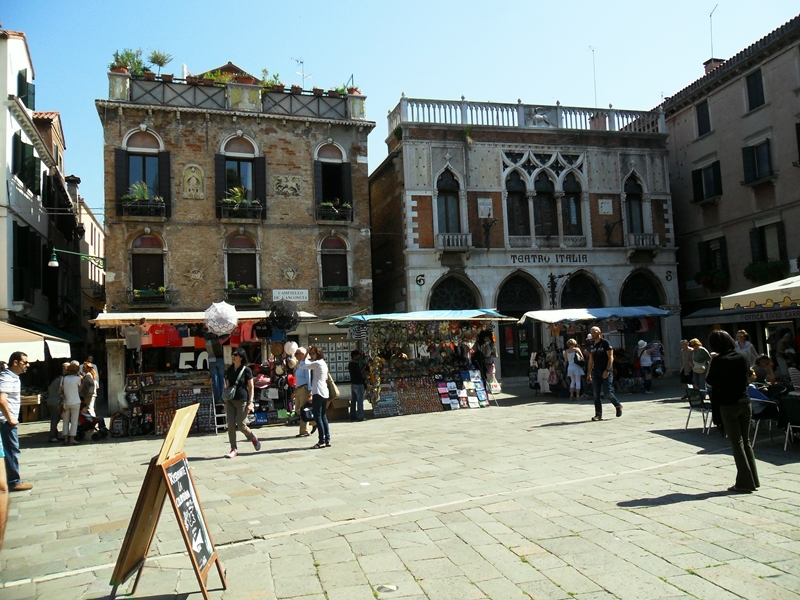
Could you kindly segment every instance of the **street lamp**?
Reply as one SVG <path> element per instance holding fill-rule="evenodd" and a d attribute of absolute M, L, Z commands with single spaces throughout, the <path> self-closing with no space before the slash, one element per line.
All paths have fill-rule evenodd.
<path fill-rule="evenodd" d="M 566 277 L 572 274 L 570 273 L 555 275 L 551 272 L 548 277 L 548 282 L 547 286 L 550 297 L 551 310 L 556 308 L 556 301 L 557 283 L 559 279 Z"/>
<path fill-rule="evenodd" d="M 82 253 L 69 251 L 53 248 L 50 259 L 48 263 L 48 267 L 58 268 L 59 264 L 57 258 L 57 253 L 75 255 L 79 256 L 81 260 L 85 260 L 92 263 L 102 270 L 106 270 L 106 258 L 95 256 Z"/>

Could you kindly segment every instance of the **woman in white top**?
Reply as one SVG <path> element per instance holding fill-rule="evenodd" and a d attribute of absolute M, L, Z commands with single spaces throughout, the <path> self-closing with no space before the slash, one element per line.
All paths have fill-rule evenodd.
<path fill-rule="evenodd" d="M 584 369 L 575 363 L 576 356 L 580 357 L 585 359 L 575 339 L 569 339 L 567 342 L 567 348 L 564 352 L 564 356 L 565 360 L 568 364 L 567 374 L 570 380 L 570 399 L 578 399 L 580 395 L 581 389 L 582 377 L 585 373 Z"/>
<path fill-rule="evenodd" d="M 326 410 L 329 396 L 327 381 L 329 370 L 324 358 L 324 352 L 317 346 L 310 346 L 308 350 L 308 357 L 306 361 L 298 364 L 296 368 L 310 371 L 310 380 L 309 389 L 312 396 L 312 407 L 319 438 L 318 443 L 311 449 L 330 447 L 330 433 Z"/>
<path fill-rule="evenodd" d="M 81 400 L 86 406 L 89 413 L 96 418 L 95 407 L 95 403 L 97 395 L 97 374 L 93 367 L 90 363 L 84 363 L 81 367 L 83 370 L 83 377 L 80 388 Z"/>
<path fill-rule="evenodd" d="M 750 341 L 750 337 L 746 330 L 739 330 L 736 335 L 735 348 L 736 352 L 740 353 L 746 356 L 748 359 L 750 367 L 754 367 L 755 363 L 759 356 L 759 353 Z"/>
<path fill-rule="evenodd" d="M 71 363 L 67 369 L 67 373 L 62 382 L 60 391 L 63 395 L 63 401 L 64 405 L 62 433 L 65 440 L 63 445 L 76 445 L 75 437 L 77 432 L 78 420 L 81 402 L 80 393 L 81 378 L 78 374 L 79 369 L 79 365 Z"/>

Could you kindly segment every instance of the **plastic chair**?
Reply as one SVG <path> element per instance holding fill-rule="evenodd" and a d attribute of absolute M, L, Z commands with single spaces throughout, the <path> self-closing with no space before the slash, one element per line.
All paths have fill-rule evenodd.
<path fill-rule="evenodd" d="M 787 420 L 787 424 L 784 448 L 785 451 L 791 438 L 793 442 L 795 429 L 800 431 L 800 397 L 796 397 L 788 395 L 781 398 L 781 410 L 783 417 Z"/>
<path fill-rule="evenodd" d="M 750 423 L 751 427 L 755 424 L 751 445 L 755 445 L 756 440 L 760 423 L 767 420 L 770 437 L 773 442 L 772 427 L 773 422 L 777 424 L 780 420 L 780 406 L 778 402 L 758 399 L 753 401 L 753 408 L 757 403 L 765 406 L 763 410 L 757 414 L 753 414 Z"/>
<path fill-rule="evenodd" d="M 692 385 L 688 385 L 687 388 L 689 407 L 689 412 L 686 423 L 685 429 L 688 430 L 689 421 L 693 410 L 700 411 L 703 419 L 703 426 L 702 433 L 709 434 L 712 424 L 712 409 L 711 405 L 707 400 L 707 389 L 699 389 Z"/>

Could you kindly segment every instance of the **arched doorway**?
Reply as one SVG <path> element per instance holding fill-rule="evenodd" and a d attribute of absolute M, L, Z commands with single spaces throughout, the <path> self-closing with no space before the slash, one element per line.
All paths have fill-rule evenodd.
<path fill-rule="evenodd" d="M 640 271 L 631 275 L 623 284 L 620 295 L 620 306 L 652 306 L 657 307 L 663 303 L 663 290 L 659 281 L 648 272 Z M 661 318 L 639 320 L 639 326 L 633 331 L 628 331 L 627 327 L 624 336 L 626 347 L 633 347 L 641 339 L 650 342 L 662 339 Z"/>
<path fill-rule="evenodd" d="M 472 291 L 468 285 L 457 277 L 448 276 L 437 283 L 430 296 L 429 305 L 429 310 L 465 310 L 478 308 L 478 304 Z"/>
<path fill-rule="evenodd" d="M 521 326 L 516 323 L 501 323 L 499 330 L 499 351 L 503 378 L 526 375 L 530 364 L 530 354 L 534 346 L 533 331 L 533 324 L 529 323 Z M 497 310 L 502 314 L 519 319 L 525 312 L 541 309 L 541 298 L 534 284 L 527 278 L 521 275 L 514 275 L 505 282 L 500 289 L 497 299 Z"/>
<path fill-rule="evenodd" d="M 600 308 L 604 306 L 602 295 L 600 290 L 593 280 L 586 275 L 579 273 L 569 278 L 564 287 L 561 296 L 560 308 Z"/>

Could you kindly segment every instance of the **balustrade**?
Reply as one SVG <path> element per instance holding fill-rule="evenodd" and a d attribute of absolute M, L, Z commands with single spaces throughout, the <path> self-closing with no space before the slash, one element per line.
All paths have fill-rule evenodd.
<path fill-rule="evenodd" d="M 442 234 L 437 234 L 437 248 L 445 251 L 450 250 L 468 250 L 472 245 L 471 233 L 446 233 Z"/>
<path fill-rule="evenodd" d="M 632 233 L 628 235 L 628 247 L 657 247 L 659 244 L 659 235 L 656 233 Z"/>
<path fill-rule="evenodd" d="M 531 236 L 509 236 L 508 240 L 510 248 L 530 248 L 532 245 L 532 240 Z"/>

